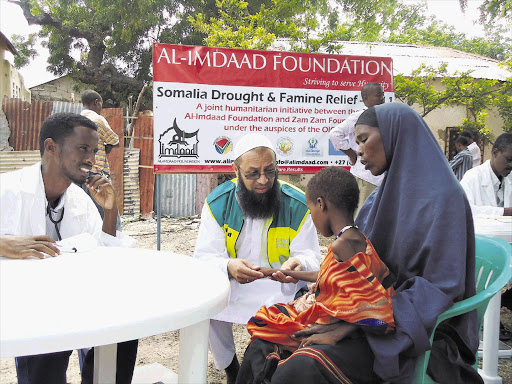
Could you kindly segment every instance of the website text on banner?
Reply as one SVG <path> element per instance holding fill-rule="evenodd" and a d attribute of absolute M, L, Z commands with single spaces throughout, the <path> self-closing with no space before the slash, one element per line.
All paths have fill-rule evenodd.
<path fill-rule="evenodd" d="M 258 132 L 266 135 L 275 145 L 278 166 L 282 173 L 314 173 L 324 167 L 334 165 L 349 166 L 348 157 L 343 153 L 334 149 L 328 138 L 329 131 L 352 113 L 364 108 L 359 91 L 368 82 L 382 83 L 387 102 L 393 101 L 394 97 L 392 58 L 245 50 L 162 44 L 156 43 L 153 48 L 154 92 L 154 173 L 230 172 L 234 145 L 241 136 L 249 132 Z"/>

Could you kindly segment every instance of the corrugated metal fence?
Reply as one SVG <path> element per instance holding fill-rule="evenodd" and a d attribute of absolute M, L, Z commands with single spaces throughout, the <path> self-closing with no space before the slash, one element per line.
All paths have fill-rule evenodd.
<path fill-rule="evenodd" d="M 140 112 L 134 130 L 134 148 L 140 149 L 138 180 L 134 180 L 133 170 L 127 171 L 126 167 L 127 163 L 133 168 L 134 153 L 129 154 L 129 162 L 126 158 L 128 150 L 124 151 L 124 143 L 120 142 L 121 148 L 113 150 L 109 156 L 113 185 L 118 193 L 118 205 L 123 214 L 140 214 L 144 216 L 149 216 L 153 210 L 154 202 L 153 147 L 153 115 Z M 82 105 L 64 102 L 33 101 L 31 104 L 17 99 L 4 99 L 2 106 L 9 124 L 11 132 L 9 142 L 15 151 L 30 151 L 39 149 L 38 139 L 42 122 L 52 114 L 60 112 L 70 112 L 79 113 L 83 109 Z M 216 185 L 216 175 L 162 175 L 162 193 L 161 200 L 162 214 L 177 216 L 189 216 L 200 213 L 205 197 Z M 102 113 L 113 129 L 121 138 L 125 135 L 123 110 L 119 108 L 104 109 Z M 136 194 L 133 188 L 137 183 L 140 190 Z M 126 174 L 130 174 L 130 181 L 123 179 Z M 133 204 L 141 204 L 135 208 Z"/>
<path fill-rule="evenodd" d="M 38 139 L 42 122 L 52 114 L 53 102 L 35 102 L 31 104 L 25 101 L 18 99 L 4 99 L 2 106 L 10 127 L 11 133 L 9 142 L 15 151 L 35 150 L 39 149 Z"/>

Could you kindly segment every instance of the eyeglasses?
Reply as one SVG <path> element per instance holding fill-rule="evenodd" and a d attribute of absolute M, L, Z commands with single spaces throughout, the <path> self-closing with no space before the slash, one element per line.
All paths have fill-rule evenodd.
<path fill-rule="evenodd" d="M 244 174 L 245 178 L 248 180 L 257 180 L 260 178 L 262 174 L 268 179 L 270 179 L 276 177 L 278 173 L 278 169 L 273 169 L 263 172 L 265 173 L 253 172 Z M 239 166 L 237 165 L 239 172 L 242 172 Z"/>

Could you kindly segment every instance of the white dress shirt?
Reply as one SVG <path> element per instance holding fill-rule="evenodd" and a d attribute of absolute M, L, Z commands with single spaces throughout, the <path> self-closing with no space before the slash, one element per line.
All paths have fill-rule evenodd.
<path fill-rule="evenodd" d="M 39 162 L 32 166 L 0 175 L 0 234 L 9 235 L 24 235 L 28 236 L 49 235 L 47 231 L 47 217 L 46 213 L 47 201 L 41 171 L 41 163 Z M 115 237 L 102 231 L 103 222 L 96 207 L 89 196 L 78 186 L 72 183 L 60 198 L 59 206 L 65 208 L 64 216 L 59 226 L 59 231 L 63 239 L 83 233 L 88 233 L 94 237 L 100 245 L 133 247 L 136 242 L 133 238 L 118 231 Z"/>
<path fill-rule="evenodd" d="M 329 137 L 335 149 L 345 151 L 351 148 L 357 155 L 359 146 L 356 142 L 355 137 L 355 123 L 364 110 L 364 109 L 350 115 L 343 122 L 332 129 L 329 135 Z M 360 158 L 358 155 L 357 158 L 356 163 L 351 166 L 350 171 L 353 175 L 378 187 L 382 182 L 384 175 L 375 176 L 368 170 L 366 170 L 364 165 L 360 162 Z"/>
<path fill-rule="evenodd" d="M 512 173 L 502 179 L 501 183 L 490 166 L 490 160 L 487 161 L 481 165 L 467 171 L 461 181 L 462 186 L 470 203 L 473 215 L 493 215 L 502 216 L 504 213 L 504 207 L 512 207 Z M 504 205 L 498 206 L 498 194 L 501 196 Z"/>
<path fill-rule="evenodd" d="M 470 152 L 473 158 L 473 167 L 475 167 L 481 165 L 481 153 L 480 149 L 476 143 L 474 142 L 467 147 L 467 148 Z"/>

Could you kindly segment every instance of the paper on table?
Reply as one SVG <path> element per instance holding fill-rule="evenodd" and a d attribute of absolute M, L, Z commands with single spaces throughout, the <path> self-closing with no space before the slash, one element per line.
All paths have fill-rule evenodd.
<path fill-rule="evenodd" d="M 489 219 L 501 222 L 510 223 L 512 223 L 512 216 L 508 216 L 488 215 L 476 215 L 475 214 L 474 219 L 478 220 L 479 219 Z"/>
<path fill-rule="evenodd" d="M 63 253 L 86 252 L 94 249 L 98 246 L 97 241 L 93 236 L 88 233 L 83 233 L 78 235 L 67 238 L 56 242 L 57 246 L 60 250 Z"/>

